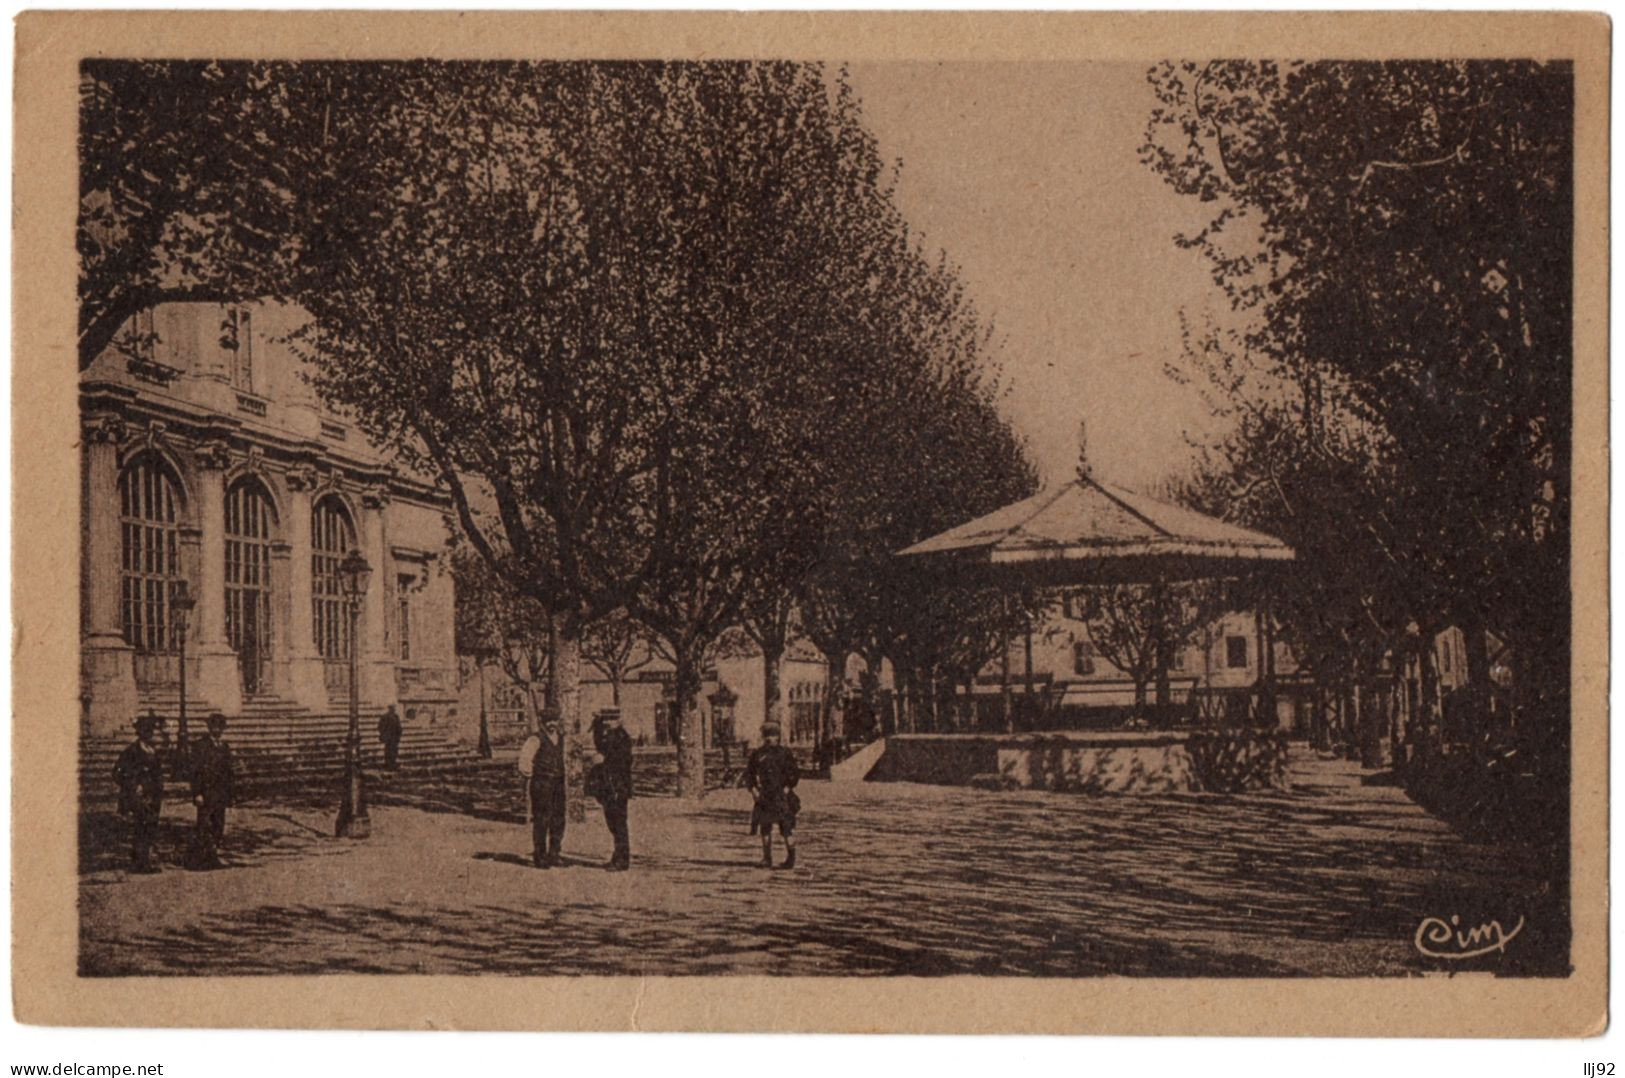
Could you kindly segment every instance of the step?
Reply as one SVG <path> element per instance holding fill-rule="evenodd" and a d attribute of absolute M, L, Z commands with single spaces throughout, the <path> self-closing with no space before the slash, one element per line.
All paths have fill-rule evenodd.
<path fill-rule="evenodd" d="M 338 773 L 343 768 L 343 747 L 350 733 L 348 712 L 279 711 L 266 707 L 231 719 L 227 738 L 245 782 L 279 782 Z M 398 751 L 399 765 L 411 771 L 484 762 L 471 747 L 450 738 L 446 732 L 414 724 L 404 727 Z M 81 790 L 112 794 L 111 769 L 130 740 L 123 738 L 97 738 L 81 741 L 79 766 Z M 384 751 L 375 734 L 380 708 L 359 716 L 363 765 L 371 769 L 381 766 Z"/>

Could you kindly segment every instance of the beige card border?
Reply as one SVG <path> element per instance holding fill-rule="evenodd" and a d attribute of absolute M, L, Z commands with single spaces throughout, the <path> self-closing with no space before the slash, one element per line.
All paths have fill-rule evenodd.
<path fill-rule="evenodd" d="M 1607 130 L 1610 24 L 1602 15 L 1544 13 L 1010 14 L 960 13 L 25 13 L 17 19 L 14 145 L 14 495 L 13 964 L 15 1013 L 20 1022 L 63 1025 L 372 1028 L 1450 1036 L 1587 1036 L 1606 1027 L 1607 645 Z M 78 529 L 72 501 L 78 488 L 74 254 L 76 64 L 84 56 L 410 58 L 792 57 L 843 60 L 1151 60 L 1171 56 L 1392 57 L 1398 42 L 1407 56 L 1573 58 L 1576 78 L 1576 172 L 1574 590 L 1573 976 L 1563 980 L 1497 980 L 1487 977 L 1345 980 L 770 978 L 277 977 L 77 979 L 76 802 Z"/>

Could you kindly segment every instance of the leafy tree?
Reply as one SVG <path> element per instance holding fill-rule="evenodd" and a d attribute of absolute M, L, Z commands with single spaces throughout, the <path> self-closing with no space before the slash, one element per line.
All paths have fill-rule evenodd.
<path fill-rule="evenodd" d="M 1135 715 L 1145 715 L 1148 685 L 1155 682 L 1159 708 L 1170 704 L 1167 672 L 1178 649 L 1189 645 L 1220 611 L 1224 589 L 1212 581 L 1182 582 L 1157 581 L 1149 583 L 1120 583 L 1095 585 L 1079 591 L 1089 638 L 1103 656 L 1133 681 Z"/>
<path fill-rule="evenodd" d="M 650 662 L 651 658 L 645 630 L 623 611 L 617 611 L 595 622 L 587 628 L 581 639 L 581 656 L 610 682 L 613 704 L 618 708 L 621 703 L 621 687 L 630 675 Z"/>
<path fill-rule="evenodd" d="M 1245 348 L 1273 368 L 1298 397 L 1291 420 L 1306 451 L 1344 437 L 1331 427 L 1348 422 L 1366 448 L 1328 460 L 1352 465 L 1367 489 L 1380 490 L 1360 531 L 1383 551 L 1365 565 L 1383 570 L 1381 593 L 1405 596 L 1418 624 L 1458 623 L 1470 642 L 1469 669 L 1480 694 L 1486 685 L 1485 628 L 1511 641 L 1529 700 L 1561 711 L 1567 680 L 1571 404 L 1572 70 L 1567 63 L 1502 62 L 1276 63 L 1159 64 L 1149 75 L 1160 102 L 1150 119 L 1143 159 L 1177 190 L 1214 204 L 1215 214 L 1204 229 L 1179 241 L 1208 257 L 1216 281 L 1246 320 Z M 1352 509 L 1312 525 L 1330 529 L 1359 512 Z M 1393 628 L 1386 611 L 1372 611 L 1384 634 Z"/>
<path fill-rule="evenodd" d="M 86 91 L 92 132 L 85 191 L 112 190 L 107 214 L 88 196 L 82 233 L 114 253 L 158 246 L 145 278 L 167 284 L 176 268 L 241 294 L 286 296 L 313 316 L 296 343 L 317 361 L 316 388 L 406 468 L 446 484 L 466 546 L 490 573 L 489 585 L 536 611 L 550 642 L 545 668 L 578 757 L 581 638 L 600 619 L 626 610 L 679 655 L 683 791 L 698 791 L 697 661 L 724 626 L 797 607 L 825 566 L 869 578 L 839 585 L 876 601 L 842 630 L 863 635 L 871 655 L 898 633 L 887 559 L 895 548 L 985 507 L 1024 461 L 995 410 L 983 367 L 989 344 L 950 267 L 928 262 L 895 209 L 885 166 L 844 75 L 794 63 L 410 63 L 181 65 L 161 64 L 136 73 L 174 92 L 142 114 L 141 93 Z M 130 270 L 90 259 L 81 285 L 87 327 L 156 297 L 108 298 L 108 281 L 132 279 Z M 135 132 L 164 129 L 185 111 L 218 128 L 193 142 L 120 157 Z M 147 207 L 145 171 L 177 173 L 193 202 Z M 254 258 L 230 232 L 209 232 L 216 204 L 274 243 Z M 193 184 L 183 166 L 216 140 L 229 170 Z M 156 240 L 195 226 L 225 246 L 198 253 Z M 852 448 L 893 427 L 885 468 L 869 468 Z"/>
<path fill-rule="evenodd" d="M 537 603 L 506 588 L 487 563 L 462 544 L 453 549 L 452 562 L 455 590 L 456 645 L 459 653 L 473 656 L 482 674 L 486 666 L 496 665 L 510 682 L 525 689 L 529 726 L 536 729 L 538 713 L 537 691 L 548 703 L 551 681 L 551 622 L 546 610 Z"/>
<path fill-rule="evenodd" d="M 133 315 L 164 301 L 235 300 L 247 295 L 281 293 L 281 270 L 299 236 L 290 212 L 289 190 L 300 182 L 281 156 L 290 133 L 267 112 L 275 94 L 269 83 L 289 73 L 289 66 L 92 59 L 80 65 L 80 206 L 75 239 L 79 256 L 78 354 L 81 371 L 106 350 Z"/>
<path fill-rule="evenodd" d="M 997 365 L 992 334 L 966 295 L 952 265 L 923 257 L 905 230 L 899 228 L 886 273 L 870 280 L 862 305 L 888 312 L 865 348 L 855 349 L 835 393 L 843 407 L 830 426 L 831 456 L 844 465 L 829 477 L 825 498 L 830 520 L 800 607 L 800 622 L 808 637 L 840 668 L 849 653 L 861 655 L 869 674 L 860 680 L 866 710 L 875 711 L 876 674 L 888 657 L 910 668 L 897 670 L 903 681 L 944 664 L 949 633 L 942 632 L 937 614 L 953 605 L 950 580 L 924 584 L 894 557 L 897 550 L 1033 492 L 1037 480 L 1023 445 L 997 411 Z"/>
<path fill-rule="evenodd" d="M 1391 449 L 1383 432 L 1361 416 L 1328 379 L 1292 380 L 1248 349 L 1236 334 L 1211 330 L 1200 337 L 1187 333 L 1186 357 L 1176 373 L 1197 387 L 1228 431 L 1204 449 L 1195 474 L 1174 496 L 1200 510 L 1263 530 L 1294 547 L 1295 561 L 1274 568 L 1268 594 L 1238 595 L 1238 606 L 1267 606 L 1300 666 L 1337 699 L 1359 729 L 1363 689 L 1391 650 L 1415 639 L 1406 632 L 1412 619 L 1420 617 L 1429 637 L 1444 626 L 1446 574 L 1437 548 L 1403 555 L 1393 468 L 1385 460 Z M 1375 758 L 1376 730 L 1362 730 L 1367 758 Z"/>

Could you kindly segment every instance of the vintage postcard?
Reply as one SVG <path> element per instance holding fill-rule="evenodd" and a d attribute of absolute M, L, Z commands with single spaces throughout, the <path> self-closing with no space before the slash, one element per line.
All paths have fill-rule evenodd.
<path fill-rule="evenodd" d="M 1606 18 L 1589 15 L 397 14 L 29 13 L 16 23 L 14 993 L 20 1021 L 72 1025 L 1492 1036 L 1593 1036 L 1606 1026 Z"/>

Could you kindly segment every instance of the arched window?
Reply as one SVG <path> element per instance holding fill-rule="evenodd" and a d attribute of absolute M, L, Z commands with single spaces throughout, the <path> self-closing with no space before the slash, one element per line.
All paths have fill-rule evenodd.
<path fill-rule="evenodd" d="M 175 583 L 182 578 L 179 555 L 178 485 L 168 467 L 155 456 L 143 455 L 130 464 L 120 476 L 121 564 L 121 619 L 124 639 L 141 653 L 168 653 L 172 647 L 169 602 Z"/>
<path fill-rule="evenodd" d="M 319 653 L 327 660 L 349 659 L 350 654 L 349 620 L 338 570 L 347 552 L 355 547 L 355 532 L 349 513 L 336 497 L 329 496 L 320 500 L 312 511 L 313 582 L 313 626 L 315 643 Z"/>
<path fill-rule="evenodd" d="M 225 506 L 225 615 L 228 640 L 238 655 L 244 693 L 255 694 L 264 690 L 266 664 L 271 652 L 270 556 L 273 512 L 269 497 L 258 480 L 245 479 L 229 489 Z"/>

